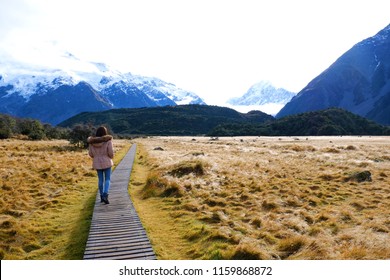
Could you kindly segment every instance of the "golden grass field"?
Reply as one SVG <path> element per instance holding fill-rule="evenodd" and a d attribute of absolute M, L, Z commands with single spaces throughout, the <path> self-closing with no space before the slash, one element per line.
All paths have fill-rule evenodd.
<path fill-rule="evenodd" d="M 153 137 L 135 139 L 138 144 L 136 160 L 131 177 L 129 191 L 159 259 L 390 259 L 390 137 L 244 137 L 211 139 L 207 137 Z M 25 141 L 13 139 L 0 141 L 0 259 L 81 259 L 87 238 L 97 189 L 97 179 L 86 150 L 75 149 L 66 141 Z M 116 165 L 132 144 L 125 140 L 114 140 Z M 371 173 L 372 181 L 366 181 L 355 174 L 366 171 Z"/>
<path fill-rule="evenodd" d="M 0 140 L 0 259 L 82 259 L 97 191 L 97 177 L 87 151 L 73 148 L 68 141 L 25 141 L 12 139 L 12 140 Z M 114 140 L 116 155 L 114 160 L 117 164 L 131 145 L 126 140 Z"/>
<path fill-rule="evenodd" d="M 131 180 L 130 192 L 159 259 L 390 259 L 390 137 L 243 137 L 211 139 L 204 137 L 157 137 L 137 139 L 138 147 L 136 162 Z M 365 171 L 370 171 L 372 181 L 366 180 L 358 174 Z"/>

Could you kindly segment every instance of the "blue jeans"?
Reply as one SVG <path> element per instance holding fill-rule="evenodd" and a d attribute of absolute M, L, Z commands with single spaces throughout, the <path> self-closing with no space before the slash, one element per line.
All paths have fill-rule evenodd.
<path fill-rule="evenodd" d="M 98 184 L 100 195 L 107 194 L 109 194 L 108 193 L 110 186 L 111 168 L 110 166 L 110 168 L 97 170 L 98 178 Z"/>

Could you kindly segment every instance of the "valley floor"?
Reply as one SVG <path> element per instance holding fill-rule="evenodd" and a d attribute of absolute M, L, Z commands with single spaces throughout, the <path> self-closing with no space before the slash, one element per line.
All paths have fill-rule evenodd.
<path fill-rule="evenodd" d="M 133 177 L 130 191 L 160 259 L 390 259 L 390 137 L 347 137 L 236 137 L 213 139 L 206 137 L 156 137 L 137 139 L 139 146 L 137 163 L 134 170 L 139 173 Z"/>
<path fill-rule="evenodd" d="M 390 137 L 366 137 L 237 137 L 213 139 L 206 137 L 153 137 L 136 139 L 138 146 L 129 191 L 159 259 L 390 259 Z M 74 149 L 67 141 L 37 141 L 1 140 L 0 145 L 0 237 L 0 259 L 81 259 L 88 232 L 96 191 L 96 174 L 91 168 L 91 160 L 85 150 Z M 115 163 L 119 162 L 132 143 L 124 140 L 114 140 L 116 152 Z"/>

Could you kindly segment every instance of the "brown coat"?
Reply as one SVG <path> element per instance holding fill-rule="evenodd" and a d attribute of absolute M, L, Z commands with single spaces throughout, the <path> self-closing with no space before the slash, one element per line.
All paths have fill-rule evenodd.
<path fill-rule="evenodd" d="M 101 169 L 105 169 L 113 166 L 113 161 L 112 161 L 114 154 L 112 141 L 110 139 L 109 141 L 98 143 L 90 144 L 89 147 L 89 156 L 93 158 L 93 163 L 92 167 L 97 170 Z"/>

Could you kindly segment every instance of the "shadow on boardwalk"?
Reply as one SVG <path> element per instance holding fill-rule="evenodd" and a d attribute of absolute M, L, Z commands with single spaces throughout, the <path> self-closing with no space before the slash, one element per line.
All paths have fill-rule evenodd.
<path fill-rule="evenodd" d="M 100 197 L 99 192 L 97 195 L 89 235 L 84 254 L 84 259 L 108 259 L 112 260 L 129 259 L 157 259 L 144 229 L 141 223 L 128 193 L 128 185 L 136 151 L 136 145 L 134 144 L 126 155 L 115 169 L 111 177 L 110 198 L 110 204 L 107 205 L 100 203 Z"/>

